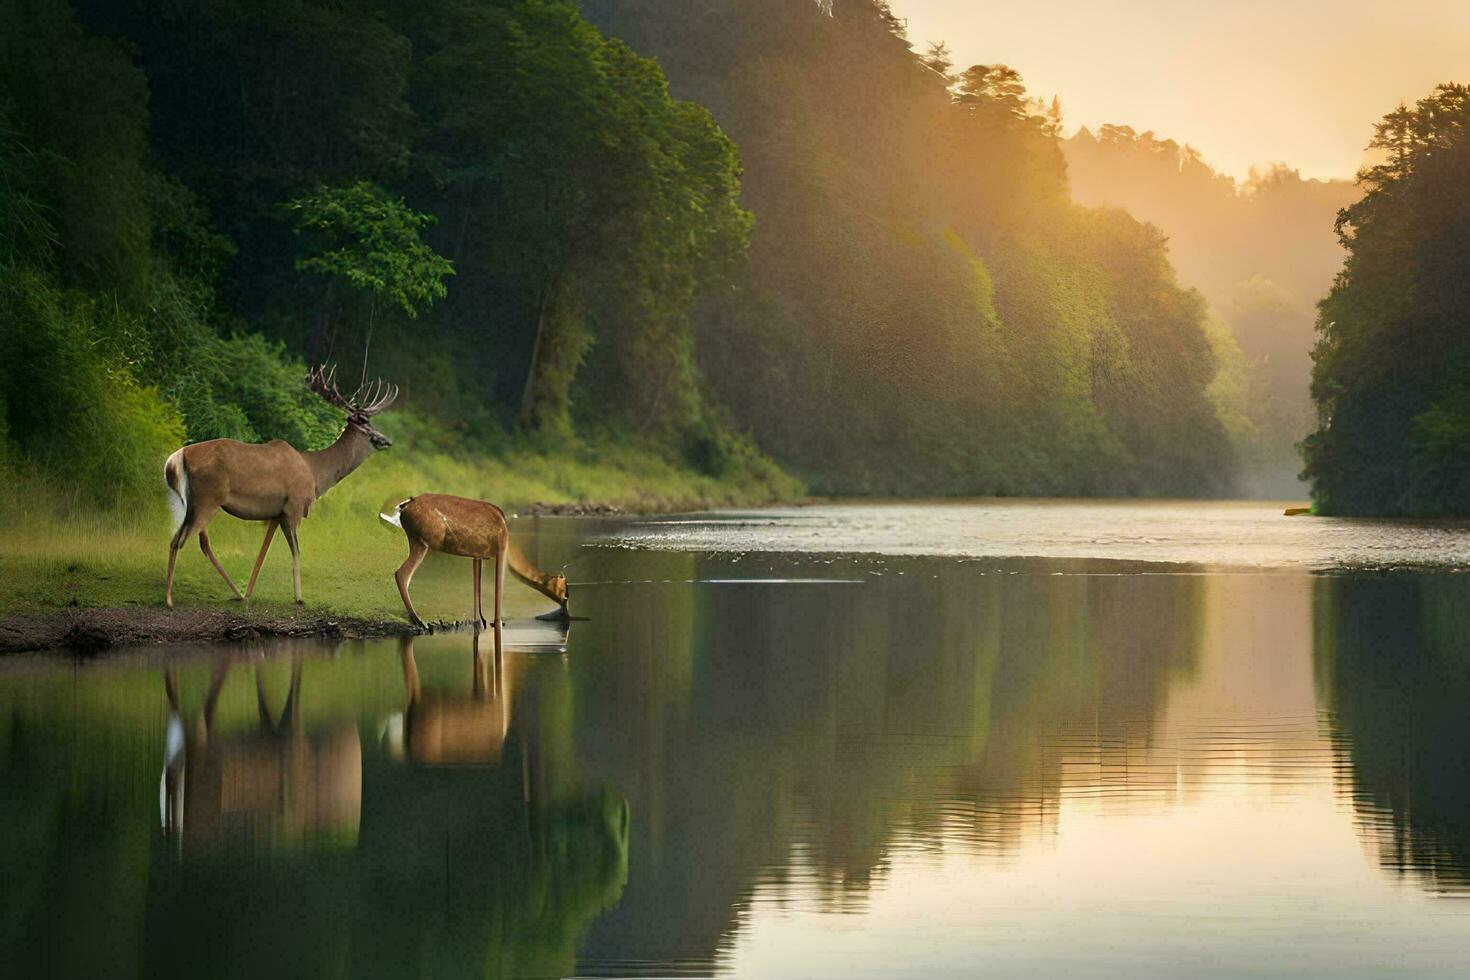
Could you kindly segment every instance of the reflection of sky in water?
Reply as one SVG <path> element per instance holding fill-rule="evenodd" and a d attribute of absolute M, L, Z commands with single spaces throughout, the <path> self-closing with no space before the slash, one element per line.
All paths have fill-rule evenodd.
<path fill-rule="evenodd" d="M 1036 800 L 971 786 L 968 797 L 945 791 L 966 783 L 963 773 L 924 773 L 915 782 L 916 800 L 890 800 L 891 806 L 932 809 L 938 818 L 932 831 L 897 838 L 868 889 L 836 899 L 802 843 L 793 844 L 782 876 L 758 883 L 719 962 L 736 975 L 969 975 L 978 970 L 1130 976 L 1141 972 L 1239 974 L 1271 965 L 1270 973 L 1317 975 L 1455 972 L 1470 943 L 1460 908 L 1382 872 L 1373 859 L 1377 829 L 1354 820 L 1349 772 L 1340 772 L 1327 718 L 1316 707 L 1311 658 L 1311 579 L 1227 577 L 1210 581 L 1201 661 L 1194 676 L 1177 680 L 1158 719 L 1149 727 L 1085 725 L 1035 749 L 1060 769 L 1056 786 L 1034 786 Z"/>

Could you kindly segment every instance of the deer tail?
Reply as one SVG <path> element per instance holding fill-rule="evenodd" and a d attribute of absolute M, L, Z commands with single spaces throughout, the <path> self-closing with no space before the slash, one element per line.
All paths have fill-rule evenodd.
<path fill-rule="evenodd" d="M 379 516 L 385 522 L 395 527 L 402 528 L 401 512 L 404 507 L 411 502 L 414 498 L 411 497 L 402 501 L 395 506 L 392 513 L 380 513 Z"/>
<path fill-rule="evenodd" d="M 168 501 L 173 519 L 175 535 L 184 526 L 189 510 L 189 480 L 184 457 L 184 449 L 180 448 L 170 455 L 166 461 L 164 469 L 164 482 L 170 492 Z"/>

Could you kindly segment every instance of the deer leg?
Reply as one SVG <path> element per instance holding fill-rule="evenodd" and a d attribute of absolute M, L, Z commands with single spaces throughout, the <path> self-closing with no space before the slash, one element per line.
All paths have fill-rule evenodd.
<path fill-rule="evenodd" d="M 500 630 L 503 625 L 502 608 L 502 600 L 503 588 L 507 566 L 507 548 L 503 546 L 498 550 L 497 559 L 494 604 L 495 627 L 497 632 L 497 647 Z"/>
<path fill-rule="evenodd" d="M 177 553 L 179 549 L 177 534 L 170 546 L 167 570 L 165 604 L 168 609 L 173 609 L 172 589 Z"/>
<path fill-rule="evenodd" d="M 219 511 L 219 506 L 185 514 L 184 521 L 173 534 L 173 541 L 169 542 L 169 570 L 168 579 L 163 586 L 163 605 L 173 609 L 173 563 L 178 560 L 180 550 L 190 535 L 197 531 L 203 533 L 210 521 Z M 215 566 L 221 574 L 225 574 L 225 580 L 229 583 L 229 577 L 216 561 Z M 209 554 L 209 548 L 205 547 L 204 554 Z M 236 588 L 233 582 L 228 588 Z"/>
<path fill-rule="evenodd" d="M 280 525 L 292 555 L 292 569 L 295 600 L 298 605 L 303 604 L 301 584 L 299 548 L 296 525 L 288 519 L 281 519 Z"/>
<path fill-rule="evenodd" d="M 244 599 L 238 587 L 232 581 L 212 550 L 206 529 L 201 529 L 198 536 L 201 550 L 234 593 L 236 599 Z"/>
<path fill-rule="evenodd" d="M 483 614 L 481 581 L 482 583 L 482 559 L 476 558 L 472 561 L 473 569 L 473 616 L 478 628 L 483 628 L 486 624 Z"/>
<path fill-rule="evenodd" d="M 245 600 L 249 600 L 253 592 L 257 577 L 263 565 L 267 552 L 279 523 L 274 519 L 267 522 L 263 543 L 250 576 L 244 596 Z"/>
<path fill-rule="evenodd" d="M 259 726 L 263 732 L 273 733 L 276 726 L 272 721 L 265 692 L 260 666 L 255 668 L 255 685 L 257 697 L 257 710 Z"/>
<path fill-rule="evenodd" d="M 301 728 L 300 715 L 300 698 L 302 663 L 302 655 L 298 652 L 293 656 L 290 686 L 287 699 L 277 728 L 278 732 L 284 731 L 293 734 L 299 734 Z"/>
<path fill-rule="evenodd" d="M 227 673 L 229 669 L 229 661 L 223 659 L 216 661 L 212 674 L 210 686 L 206 695 L 202 716 L 202 720 L 206 733 L 211 727 L 218 699 Z"/>
<path fill-rule="evenodd" d="M 480 643 L 480 631 L 476 630 L 473 635 L 472 644 L 472 693 L 475 699 L 483 699 L 489 690 L 489 675 L 485 659 L 482 653 Z"/>
<path fill-rule="evenodd" d="M 408 587 L 414 573 L 428 552 L 428 546 L 420 540 L 410 538 L 410 549 L 407 558 L 395 573 L 394 577 L 410 621 L 417 628 L 427 628 L 415 611 L 409 596 Z"/>
<path fill-rule="evenodd" d="M 411 638 L 404 637 L 401 642 L 400 653 L 409 708 L 417 704 L 420 699 L 421 693 L 420 682 Z"/>
<path fill-rule="evenodd" d="M 505 694 L 505 684 L 503 674 L 504 666 L 502 640 L 502 632 L 498 629 L 493 633 L 494 641 L 493 658 L 491 679 L 493 696 L 499 697 Z"/>
<path fill-rule="evenodd" d="M 191 535 L 197 531 L 201 534 L 201 547 L 238 596 L 238 591 L 214 557 L 204 538 L 205 529 L 220 509 L 219 505 L 189 512 L 171 542 L 171 550 L 166 585 L 165 603 L 168 608 L 172 608 L 172 589 L 174 569 L 178 551 Z"/>
<path fill-rule="evenodd" d="M 174 534 L 171 540 L 167 571 L 165 603 L 167 608 L 173 609 L 172 588 L 177 554 L 190 532 L 192 515 L 187 515 Z"/>
<path fill-rule="evenodd" d="M 171 712 L 176 715 L 182 715 L 175 668 L 167 668 L 164 674 L 165 690 Z"/>

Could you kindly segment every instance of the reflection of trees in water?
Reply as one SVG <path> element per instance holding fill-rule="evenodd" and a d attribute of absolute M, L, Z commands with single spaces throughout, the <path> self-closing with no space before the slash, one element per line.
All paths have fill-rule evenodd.
<path fill-rule="evenodd" d="M 0 851 L 0 946 L 8 960 L 0 971 L 15 976 L 105 976 L 122 973 L 139 958 L 139 929 L 146 893 L 146 857 L 158 829 L 158 757 L 146 740 L 136 737 L 122 741 L 109 753 L 107 735 L 63 720 L 88 700 L 84 683 L 67 692 L 58 687 L 21 691 L 18 684 L 0 692 Z M 159 720 L 161 711 L 144 716 Z"/>
<path fill-rule="evenodd" d="M 1004 855 L 1050 827 L 1066 777 L 1064 762 L 1101 759 L 1147 736 L 1172 679 L 1194 667 L 1202 621 L 1202 579 L 1187 576 L 1139 578 L 1007 574 L 981 563 L 875 560 L 824 565 L 822 574 L 868 579 L 868 586 L 730 587 L 652 590 L 617 611 L 621 636 L 599 633 L 597 612 L 583 643 L 611 643 L 617 654 L 583 661 L 589 696 L 578 703 L 582 751 L 630 793 L 639 817 L 632 886 L 620 906 L 595 925 L 589 948 L 700 962 L 729 940 L 733 912 L 757 894 L 812 901 L 836 911 L 862 909 L 874 881 L 884 877 L 893 849 L 961 847 Z M 681 573 L 649 568 L 649 578 L 720 577 L 742 570 L 714 560 Z M 761 558 L 766 573 L 782 574 L 781 558 Z M 681 909 L 676 923 L 663 914 L 671 904 Z"/>
<path fill-rule="evenodd" d="M 1320 580 L 1316 599 L 1315 656 L 1319 687 L 1330 714 L 1333 739 L 1346 764 L 1342 792 L 1351 796 L 1360 834 L 1385 870 L 1415 880 L 1432 891 L 1470 892 L 1470 676 L 1470 652 L 1465 642 L 1470 621 L 1470 583 L 1463 576 L 1398 574 L 1386 577 L 1331 577 Z"/>
<path fill-rule="evenodd" d="M 298 661 L 285 698 L 259 687 L 246 698 L 248 667 L 238 667 L 229 686 L 217 671 L 201 701 L 199 683 L 173 683 L 171 700 L 153 670 L 89 674 L 13 694 L 0 685 L 1 813 L 8 829 L 0 848 L 6 891 L 0 937 L 20 975 L 323 975 L 564 973 L 570 970 L 578 940 L 594 917 L 617 900 L 627 873 L 628 808 L 612 789 L 576 778 L 568 734 L 570 697 L 565 669 L 529 670 L 490 683 L 515 688 L 516 706 L 498 764 L 424 765 L 358 749 L 359 766 L 341 766 L 342 715 L 313 708 L 337 694 L 326 687 L 356 665 L 306 661 L 305 681 Z M 471 678 L 468 637 L 450 637 L 463 691 L 425 684 L 425 694 L 459 723 L 474 713 L 454 703 L 483 693 L 478 672 Z M 191 762 L 159 765 L 171 713 L 181 733 L 195 730 Z M 336 704 L 358 705 L 399 667 L 397 652 L 385 651 L 363 678 L 370 685 Z M 355 747 L 358 729 L 376 732 L 381 721 L 371 714 L 345 726 Z M 342 794 L 347 768 L 354 768 L 357 793 Z"/>
<path fill-rule="evenodd" d="M 944 798 L 963 800 L 975 808 L 968 820 L 951 814 L 946 826 L 974 849 L 1003 856 L 1037 833 L 1052 832 L 1062 791 L 1070 785 L 1086 786 L 1096 794 L 1129 795 L 1156 790 L 1154 770 L 1130 765 L 1147 746 L 1171 684 L 1196 664 L 1202 624 L 1203 584 L 1194 577 L 1127 577 L 1037 579 L 1034 588 L 1045 590 L 1044 599 L 1023 589 L 1001 598 L 997 607 L 1007 624 L 1000 638 L 989 699 L 989 737 L 985 749 L 938 788 Z"/>
<path fill-rule="evenodd" d="M 617 901 L 626 876 L 628 811 L 623 799 L 605 786 L 527 808 L 520 768 L 504 765 L 489 770 L 474 768 L 381 768 L 369 771 L 363 818 L 363 861 L 359 869 L 357 915 L 352 930 L 352 975 L 562 975 L 570 970 L 577 941 L 597 914 Z"/>

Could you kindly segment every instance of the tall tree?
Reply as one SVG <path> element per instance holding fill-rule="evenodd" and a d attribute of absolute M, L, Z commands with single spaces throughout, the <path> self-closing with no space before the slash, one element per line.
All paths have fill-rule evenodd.
<path fill-rule="evenodd" d="M 386 301 L 410 318 L 446 295 L 445 279 L 453 273 L 453 264 L 424 243 L 419 233 L 435 220 L 429 215 L 413 211 L 404 201 L 363 180 L 346 187 L 318 187 L 285 203 L 296 232 L 312 240 L 307 253 L 297 260 L 295 269 L 327 277 L 325 306 L 330 308 L 332 289 L 339 280 L 372 295 L 363 359 L 363 380 L 366 380 L 373 323 L 379 304 Z"/>
<path fill-rule="evenodd" d="M 1470 514 L 1470 290 L 1470 87 L 1445 83 L 1413 107 L 1398 107 L 1378 125 L 1372 147 L 1386 152 L 1385 162 L 1360 172 L 1363 199 L 1341 211 L 1336 227 L 1349 256 L 1329 296 L 1320 304 L 1312 390 L 1318 411 L 1318 429 L 1305 443 L 1306 462 L 1318 507 L 1325 512 L 1368 514 Z"/>

